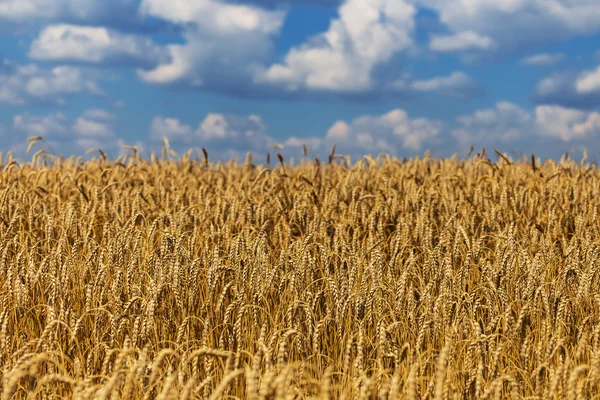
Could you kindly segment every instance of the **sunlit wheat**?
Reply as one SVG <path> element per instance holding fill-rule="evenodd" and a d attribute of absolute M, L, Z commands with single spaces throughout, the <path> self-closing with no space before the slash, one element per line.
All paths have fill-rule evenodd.
<path fill-rule="evenodd" d="M 131 153 L 111 162 L 103 151 L 92 161 L 52 156 L 39 149 L 28 164 L 17 162 L 10 153 L 0 162 L 0 381 L 2 399 L 38 398 L 243 399 L 306 398 L 339 399 L 600 398 L 600 235 L 598 219 L 600 176 L 595 166 L 564 157 L 558 162 L 522 159 L 519 163 L 496 151 L 498 162 L 490 161 L 484 152 L 468 160 L 421 158 L 403 161 L 388 157 L 366 157 L 355 164 L 331 151 L 327 163 L 303 161 L 293 167 L 278 152 L 276 166 L 255 165 L 250 154 L 243 163 L 210 161 L 206 149 L 198 160 L 189 152 L 178 159 L 166 140 L 161 154 L 144 161 L 136 147 L 126 147 Z M 32 137 L 27 151 L 44 140 Z"/>

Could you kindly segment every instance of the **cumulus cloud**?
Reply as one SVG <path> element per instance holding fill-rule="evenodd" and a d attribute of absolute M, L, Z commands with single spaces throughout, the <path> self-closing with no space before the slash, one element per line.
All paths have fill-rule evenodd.
<path fill-rule="evenodd" d="M 36 20 L 47 21 L 59 21 L 80 24 L 103 25 L 129 30 L 148 30 L 147 24 L 143 24 L 137 13 L 138 0 L 15 0 L 1 0 L 0 5 L 0 21 L 6 21 L 15 24 L 30 24 Z"/>
<path fill-rule="evenodd" d="M 182 122 L 175 118 L 156 117 L 151 121 L 150 133 L 153 140 L 158 141 L 165 137 L 175 145 L 185 145 L 194 147 L 205 146 L 221 149 L 231 147 L 236 150 L 251 151 L 267 151 L 276 141 L 267 133 L 267 127 L 259 116 L 254 114 L 243 116 L 232 114 L 210 113 L 199 123 L 195 129 L 190 125 Z"/>
<path fill-rule="evenodd" d="M 421 8 L 435 12 L 447 32 L 432 34 L 428 47 L 436 52 L 457 53 L 475 57 L 500 51 L 522 52 L 534 45 L 552 40 L 600 32 L 600 3 L 594 0 L 475 0 L 450 2 L 446 0 L 309 0 L 262 1 L 250 0 L 233 1 L 219 0 L 5 0 L 0 2 L 0 26 L 5 21 L 17 21 L 35 26 L 40 19 L 50 23 L 31 44 L 29 56 L 43 60 L 64 60 L 98 64 L 124 64 L 137 66 L 139 77 L 147 83 L 199 88 L 238 95 L 291 97 L 310 92 L 374 96 L 393 86 L 396 90 L 385 94 L 408 94 L 405 89 L 421 87 L 424 81 L 408 82 L 402 88 L 395 84 L 390 71 L 402 72 L 401 57 L 414 55 L 416 46 L 413 39 L 417 13 Z M 321 4 L 327 7 L 337 7 L 338 14 L 325 31 L 292 48 L 279 60 L 274 62 L 275 43 L 290 5 L 299 3 Z M 181 33 L 181 42 L 158 46 L 142 35 L 123 32 L 150 30 L 158 23 L 163 23 Z M 521 62 L 526 65 L 551 65 L 561 60 L 561 54 L 542 54 L 525 57 Z M 576 87 L 579 92 L 595 91 L 595 77 L 581 77 Z"/>
<path fill-rule="evenodd" d="M 491 50 L 495 47 L 495 43 L 490 37 L 481 35 L 473 31 L 463 31 L 448 35 L 433 35 L 430 41 L 430 48 L 435 51 L 440 52 L 455 52 Z"/>
<path fill-rule="evenodd" d="M 81 93 L 103 96 L 103 92 L 98 86 L 96 80 L 88 73 L 80 68 L 68 66 L 58 66 L 48 70 L 43 69 L 33 64 L 21 65 L 5 60 L 0 65 L 0 103 L 22 105 L 33 102 L 41 102 L 59 104 L 65 104 L 65 96 L 70 96 Z"/>
<path fill-rule="evenodd" d="M 382 95 L 409 97 L 425 91 L 434 91 L 457 96 L 470 96 L 479 93 L 479 87 L 463 73 L 456 73 L 432 83 L 440 89 L 427 89 L 428 82 L 397 78 L 402 71 L 391 72 L 390 65 L 414 48 L 413 33 L 415 26 L 414 19 L 418 8 L 408 0 L 346 0 L 339 6 L 337 18 L 333 19 L 326 31 L 309 38 L 302 44 L 288 50 L 281 62 L 272 63 L 274 42 L 286 16 L 284 8 L 269 9 L 250 4 L 231 3 L 214 0 L 191 1 L 143 0 L 140 6 L 140 14 L 164 20 L 182 27 L 184 43 L 169 44 L 165 46 L 169 60 L 152 69 L 138 69 L 138 75 L 144 82 L 191 88 L 252 97 L 271 96 L 287 98 L 301 96 L 365 96 L 372 98 Z M 389 72 L 382 72 L 382 68 L 388 68 Z"/>
<path fill-rule="evenodd" d="M 60 112 L 42 116 L 25 113 L 13 116 L 13 130 L 18 136 L 14 138 L 16 144 L 21 144 L 29 136 L 42 136 L 52 149 L 64 154 L 79 154 L 91 148 L 101 148 L 105 151 L 118 151 L 118 143 L 123 140 L 117 136 L 114 124 L 115 119 L 113 115 L 103 110 L 95 109 L 89 109 L 76 118 L 71 118 Z"/>
<path fill-rule="evenodd" d="M 279 32 L 285 15 L 282 10 L 268 10 L 249 5 L 225 3 L 214 0 L 204 0 L 192 2 L 185 0 L 142 0 L 140 7 L 141 15 L 150 16 L 184 26 L 184 44 L 171 44 L 166 47 L 170 60 L 150 70 L 141 69 L 137 72 L 143 81 L 158 84 L 182 84 L 210 89 L 219 88 L 226 91 L 235 91 L 249 82 L 257 69 L 269 59 L 273 50 L 273 36 Z"/>
<path fill-rule="evenodd" d="M 537 83 L 531 98 L 537 103 L 541 105 L 545 104 L 558 105 L 566 107 L 579 108 L 589 108 L 600 105 L 600 75 L 597 70 L 579 72 L 575 71 L 568 71 L 552 74 L 542 79 Z"/>
<path fill-rule="evenodd" d="M 535 94 L 539 96 L 549 96 L 554 94 L 572 85 L 574 81 L 574 77 L 570 76 L 572 74 L 560 73 L 555 73 L 551 75 L 544 78 L 537 83 L 535 91 Z"/>
<path fill-rule="evenodd" d="M 41 98 L 60 93 L 76 93 L 86 91 L 101 93 L 95 84 L 82 78 L 81 70 L 67 66 L 62 66 L 51 69 L 48 74 L 43 74 L 46 76 L 34 76 L 29 78 L 25 86 L 27 93 L 35 97 Z"/>
<path fill-rule="evenodd" d="M 412 88 L 417 91 L 422 92 L 437 92 L 458 97 L 467 97 L 479 94 L 482 92 L 482 88 L 472 79 L 468 75 L 463 72 L 455 72 L 446 77 L 437 77 L 426 80 L 418 80 L 412 83 Z"/>
<path fill-rule="evenodd" d="M 207 31 L 218 33 L 242 33 L 261 32 L 267 35 L 278 30 L 281 26 L 283 14 L 279 11 L 271 11 L 248 5 L 238 4 L 230 4 L 213 0 L 203 0 L 192 2 L 185 0 L 142 0 L 140 10 L 142 14 L 150 15 L 176 23 L 188 23 L 195 24 Z"/>
<path fill-rule="evenodd" d="M 414 28 L 414 16 L 417 10 L 414 6 L 403 0 L 348 0 L 338 8 L 339 17 L 331 21 L 328 31 L 314 37 L 303 45 L 291 49 L 284 58 L 283 63 L 274 64 L 256 76 L 255 82 L 276 84 L 288 91 L 304 89 L 335 91 L 367 91 L 373 86 L 373 71 L 375 67 L 390 60 L 394 55 L 406 49 L 413 44 L 411 35 Z"/>
<path fill-rule="evenodd" d="M 600 113 L 596 112 L 588 112 L 556 106 L 538 106 L 535 110 L 535 120 L 541 135 L 560 139 L 566 142 L 578 139 L 588 138 L 592 136 L 600 134 Z"/>
<path fill-rule="evenodd" d="M 526 57 L 521 60 L 521 64 L 525 65 L 534 66 L 551 66 L 556 64 L 563 60 L 565 56 L 563 53 L 541 53 Z"/>
<path fill-rule="evenodd" d="M 541 105 L 530 111 L 508 102 L 498 102 L 494 108 L 478 110 L 472 114 L 459 117 L 456 121 L 456 127 L 450 132 L 461 148 L 469 145 L 484 146 L 496 146 L 496 145 L 529 147 L 532 142 L 538 140 L 544 140 L 544 147 L 553 146 L 557 147 L 567 142 L 574 142 L 594 139 L 600 135 L 600 114 L 596 112 L 587 112 L 575 109 L 552 105 Z"/>
<path fill-rule="evenodd" d="M 579 35 L 589 35 L 600 32 L 600 2 L 593 0 L 502 0 L 498 1 L 484 0 L 455 1 L 439 0 L 413 0 L 416 4 L 433 10 L 438 13 L 440 22 L 446 26 L 454 39 L 459 38 L 462 32 L 472 32 L 469 40 L 464 36 L 465 41 L 481 49 L 492 43 L 496 45 L 495 49 L 501 51 L 521 51 L 534 45 L 558 39 L 563 39 Z M 452 45 L 454 41 L 448 41 L 438 48 L 454 51 L 471 50 L 472 48 L 463 48 Z M 480 38 L 489 38 L 490 42 L 478 40 Z"/>
<path fill-rule="evenodd" d="M 114 135 L 113 129 L 104 121 L 95 121 L 88 118 L 82 117 L 78 117 L 73 126 L 73 131 L 82 137 L 108 138 Z"/>
<path fill-rule="evenodd" d="M 114 130 L 107 116 L 112 120 L 113 116 L 103 110 L 103 115 L 99 115 L 97 110 L 87 110 L 79 117 L 73 121 L 62 113 L 59 112 L 45 116 L 34 116 L 26 113 L 15 115 L 13 119 L 13 128 L 17 131 L 22 132 L 28 135 L 42 136 L 50 138 L 79 136 L 84 137 L 106 138 L 114 135 Z"/>
<path fill-rule="evenodd" d="M 324 140 L 326 147 L 334 143 L 340 151 L 356 154 L 368 152 L 375 153 L 405 150 L 416 152 L 423 150 L 426 145 L 435 144 L 437 137 L 443 126 L 442 122 L 421 118 L 410 118 L 405 110 L 399 109 L 394 109 L 382 115 L 369 115 L 358 117 L 349 123 L 345 121 L 337 121 L 330 127 L 325 136 Z"/>
<path fill-rule="evenodd" d="M 193 136 L 193 129 L 190 125 L 182 124 L 177 118 L 171 118 L 155 117 L 151 123 L 150 133 L 153 140 L 160 140 L 165 136 L 169 141 L 180 142 L 188 142 L 192 140 Z"/>
<path fill-rule="evenodd" d="M 461 116 L 451 123 L 444 123 L 435 119 L 411 117 L 405 110 L 397 108 L 379 115 L 361 115 L 349 121 L 341 120 L 335 121 L 323 134 L 304 137 L 275 138 L 269 135 L 265 125 L 259 116 L 253 115 L 244 116 L 209 113 L 195 128 L 174 118 L 157 117 L 153 120 L 151 128 L 152 138 L 157 141 L 166 136 L 170 142 L 184 151 L 190 148 L 206 147 L 213 156 L 222 160 L 234 157 L 241 159 L 248 150 L 259 155 L 272 151 L 275 144 L 280 143 L 284 147 L 277 150 L 287 156 L 301 157 L 302 145 L 306 145 L 312 156 L 326 157 L 335 143 L 337 154 L 348 154 L 354 159 L 370 154 L 386 153 L 397 156 L 414 156 L 429 150 L 441 156 L 450 156 L 452 152 L 462 152 L 472 145 L 479 147 L 507 149 L 530 149 L 533 142 L 544 142 L 544 149 L 540 152 L 556 156 L 562 154 L 567 144 L 571 146 L 590 144 L 600 136 L 600 113 L 583 111 L 559 106 L 544 105 L 528 110 L 507 101 L 496 103 L 493 108 L 476 110 L 471 114 Z"/>
<path fill-rule="evenodd" d="M 300 138 L 295 136 L 291 136 L 285 140 L 283 144 L 284 148 L 299 149 L 305 146 L 308 152 L 310 152 L 322 150 L 323 143 L 323 139 L 319 137 L 314 136 L 308 137 L 304 137 Z"/>
<path fill-rule="evenodd" d="M 260 117 L 256 115 L 251 115 L 247 117 L 241 117 L 234 115 L 224 116 L 226 115 L 215 113 L 210 113 L 199 126 L 196 132 L 201 140 L 213 140 L 236 139 L 242 138 L 252 141 L 255 137 L 257 138 L 264 134 L 266 129 Z"/>
<path fill-rule="evenodd" d="M 58 15 L 60 12 L 61 5 L 59 1 L 27 0 L 7 0 L 0 3 L 0 18 L 11 20 L 24 20 L 37 17 L 40 18 L 50 18 Z"/>
<path fill-rule="evenodd" d="M 340 120 L 332 124 L 328 130 L 320 135 L 304 137 L 292 137 L 277 139 L 269 135 L 267 127 L 258 115 L 245 116 L 215 113 L 209 113 L 194 129 L 190 124 L 184 123 L 175 118 L 155 117 L 151 124 L 151 138 L 156 141 L 166 136 L 170 143 L 184 151 L 188 148 L 205 147 L 222 158 L 244 155 L 247 150 L 260 155 L 272 151 L 277 143 L 283 147 L 276 149 L 287 157 L 301 157 L 303 145 L 314 156 L 326 156 L 335 143 L 338 153 L 360 157 L 368 153 L 420 152 L 430 146 L 438 146 L 442 140 L 438 137 L 444 126 L 441 122 L 424 118 L 410 118 L 406 111 L 397 108 L 381 115 L 365 115 L 348 122 Z"/>
<path fill-rule="evenodd" d="M 518 106 L 508 102 L 498 102 L 494 108 L 489 109 L 477 110 L 472 114 L 458 117 L 456 121 L 456 126 L 451 132 L 452 136 L 456 138 L 460 146 L 464 147 L 468 145 L 482 145 L 495 142 L 508 143 L 527 137 L 531 134 L 532 118 L 529 112 Z"/>
<path fill-rule="evenodd" d="M 140 35 L 124 34 L 105 27 L 83 26 L 64 24 L 46 26 L 30 46 L 29 55 L 33 59 L 57 61 L 76 61 L 97 64 L 102 63 L 129 64 L 147 66 L 156 65 L 166 54 L 162 48 L 154 44 L 151 40 Z"/>
<path fill-rule="evenodd" d="M 68 119 L 64 114 L 60 113 L 50 115 L 41 117 L 37 116 L 32 116 L 28 114 L 23 114 L 15 115 L 13 119 L 13 128 L 17 131 L 25 133 L 28 136 L 37 136 L 60 137 L 66 134 L 69 130 L 67 123 Z"/>
<path fill-rule="evenodd" d="M 85 110 L 82 116 L 86 118 L 95 120 L 100 121 L 110 121 L 114 120 L 115 117 L 109 112 L 105 110 L 101 109 L 95 109 L 89 109 Z"/>
<path fill-rule="evenodd" d="M 600 94 L 600 65 L 594 70 L 590 71 L 586 71 L 580 74 L 575 82 L 575 87 L 578 93 L 586 94 L 593 93 Z"/>

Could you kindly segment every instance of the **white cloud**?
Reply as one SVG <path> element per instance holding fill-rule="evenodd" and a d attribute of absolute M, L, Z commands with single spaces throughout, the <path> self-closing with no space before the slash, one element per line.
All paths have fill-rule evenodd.
<path fill-rule="evenodd" d="M 230 132 L 228 122 L 224 115 L 212 113 L 207 115 L 204 121 L 200 125 L 197 132 L 199 137 L 200 135 L 202 139 L 208 140 L 215 139 L 224 139 L 230 136 L 235 136 L 234 132 Z"/>
<path fill-rule="evenodd" d="M 600 3 L 595 0 L 347 0 L 340 2 L 328 1 L 329 7 L 339 3 L 338 13 L 326 30 L 287 52 L 281 59 L 274 62 L 275 42 L 281 29 L 290 3 L 315 0 L 290 0 L 284 5 L 275 1 L 175 0 L 0 0 L 0 26 L 8 20 L 19 21 L 26 26 L 39 26 L 39 19 L 51 24 L 41 31 L 30 47 L 30 57 L 46 60 L 64 60 L 94 63 L 122 63 L 139 66 L 139 77 L 148 83 L 200 87 L 207 90 L 248 96 L 266 94 L 286 96 L 313 91 L 370 95 L 393 84 L 392 70 L 401 73 L 400 57 L 415 55 L 414 37 L 416 11 L 426 8 L 438 13 L 447 33 L 431 35 L 429 47 L 436 52 L 466 52 L 465 59 L 501 51 L 525 51 L 533 45 L 557 39 L 600 32 Z M 158 46 L 140 34 L 122 33 L 143 30 L 147 33 L 160 24 L 180 30 L 183 42 Z M 560 61 L 560 54 L 537 54 L 521 60 L 525 65 L 548 65 Z M 12 99 L 6 88 L 0 88 L 0 102 L 25 101 Z M 395 92 L 390 89 L 386 94 L 397 94 L 412 85 L 409 81 L 403 89 L 398 79 Z M 584 92 L 589 84 L 583 81 L 579 85 Z"/>
<path fill-rule="evenodd" d="M 28 0 L 4 0 L 0 5 L 0 16 L 6 19 L 13 20 L 24 20 L 37 17 L 48 18 L 55 16 L 59 13 L 59 7 L 60 5 L 58 1 Z"/>
<path fill-rule="evenodd" d="M 198 125 L 195 129 L 175 118 L 155 117 L 151 123 L 150 132 L 152 140 L 158 141 L 165 137 L 174 144 L 183 144 L 193 146 L 209 145 L 222 149 L 230 147 L 236 150 L 251 151 L 267 151 L 276 142 L 267 134 L 267 127 L 259 116 L 254 114 L 243 116 L 231 114 L 209 113 Z"/>
<path fill-rule="evenodd" d="M 203 30 L 223 34 L 239 34 L 260 32 L 264 34 L 270 34 L 280 29 L 283 16 L 282 12 L 264 10 L 254 6 L 239 4 L 229 4 L 213 0 L 200 0 L 196 1 L 180 0 L 143 0 L 140 6 L 140 13 L 159 17 L 174 23 L 183 24 L 189 23 L 196 24 Z"/>
<path fill-rule="evenodd" d="M 60 112 L 43 115 L 33 115 L 29 113 L 20 113 L 13 117 L 12 134 L 7 140 L 3 138 L 3 145 L 15 151 L 16 156 L 24 160 L 29 159 L 30 155 L 26 154 L 27 143 L 26 138 L 30 136 L 41 136 L 45 139 L 38 148 L 43 148 L 48 152 L 57 155 L 63 154 L 69 156 L 98 157 L 98 153 L 86 156 L 86 152 L 95 148 L 99 148 L 110 157 L 115 157 L 125 151 L 119 147 L 124 143 L 124 139 L 118 135 L 117 118 L 106 111 L 95 109 L 88 109 L 77 116 L 70 116 Z M 140 149 L 144 148 L 142 143 L 135 143 Z"/>
<path fill-rule="evenodd" d="M 558 39 L 563 39 L 579 35 L 591 35 L 600 31 L 600 3 L 596 0 L 461 0 L 454 1 L 442 0 L 412 0 L 417 4 L 437 11 L 441 22 L 447 27 L 452 34 L 459 34 L 466 31 L 474 32 L 478 37 L 487 37 L 494 41 L 497 50 L 512 51 L 516 50 L 521 51 L 536 44 L 543 43 Z"/>
<path fill-rule="evenodd" d="M 478 125 L 476 124 L 494 125 L 506 120 L 511 120 L 520 125 L 528 122 L 530 118 L 526 110 L 509 102 L 497 102 L 494 109 L 478 110 L 473 115 L 460 117 L 459 116 L 458 121 L 461 125 L 467 126 Z"/>
<path fill-rule="evenodd" d="M 600 134 L 600 113 L 596 112 L 588 112 L 556 106 L 538 106 L 535 111 L 536 123 L 542 135 L 560 139 L 566 142 L 577 139 L 581 139 Z"/>
<path fill-rule="evenodd" d="M 285 14 L 278 10 L 273 11 L 247 5 L 233 4 L 210 0 L 201 0 L 193 2 L 185 0 L 143 0 L 139 8 L 142 14 L 181 24 L 184 28 L 183 36 L 186 44 L 171 44 L 166 47 L 170 60 L 151 70 L 138 70 L 138 74 L 144 81 L 157 84 L 183 83 L 194 86 L 213 87 L 235 91 L 248 83 L 255 72 L 270 56 L 273 50 L 272 37 L 280 31 Z"/>
<path fill-rule="evenodd" d="M 110 121 L 114 120 L 114 116 L 110 113 L 105 110 L 101 109 L 89 109 L 84 112 L 82 116 L 85 118 L 101 121 Z"/>
<path fill-rule="evenodd" d="M 477 110 L 473 114 L 464 116 L 458 117 L 456 121 L 457 125 L 451 132 L 452 136 L 458 140 L 460 146 L 464 147 L 471 144 L 482 144 L 498 142 L 503 143 L 508 143 L 524 137 L 531 133 L 532 118 L 529 112 L 518 106 L 508 102 L 497 102 L 494 108 L 490 109 Z"/>
<path fill-rule="evenodd" d="M 481 35 L 473 31 L 463 31 L 450 35 L 441 36 L 439 35 L 433 35 L 430 41 L 430 48 L 435 51 L 441 52 L 481 51 L 494 49 L 495 43 L 490 37 Z"/>
<path fill-rule="evenodd" d="M 104 27 L 83 26 L 64 24 L 46 26 L 40 33 L 37 39 L 32 42 L 29 52 L 29 56 L 34 59 L 55 61 L 60 60 L 79 61 L 91 63 L 127 63 L 147 65 L 154 65 L 165 55 L 163 49 L 153 44 L 151 40 L 138 35 L 126 35 Z"/>
<path fill-rule="evenodd" d="M 96 121 L 83 117 L 79 117 L 76 121 L 73 126 L 73 131 L 79 135 L 84 137 L 107 138 L 113 136 L 114 132 L 112 128 L 106 122 Z"/>
<path fill-rule="evenodd" d="M 313 137 L 304 137 L 300 138 L 295 136 L 292 136 L 285 140 L 284 144 L 284 148 L 301 148 L 305 145 L 309 152 L 321 149 L 323 142 L 322 138 L 311 136 Z"/>
<path fill-rule="evenodd" d="M 385 114 L 378 116 L 367 115 L 356 118 L 350 123 L 343 121 L 337 121 L 330 128 L 325 137 L 325 146 L 335 143 L 341 152 L 357 153 L 374 152 L 391 152 L 402 149 L 416 152 L 422 150 L 426 145 L 435 143 L 435 140 L 442 128 L 441 122 L 422 118 L 410 118 L 404 109 L 395 109 Z"/>
<path fill-rule="evenodd" d="M 590 0 L 556 0 L 551 0 L 551 8 L 545 0 L 512 0 L 502 1 L 476 0 L 449 2 L 445 0 L 346 0 L 338 7 L 338 16 L 331 21 L 327 30 L 288 50 L 281 61 L 273 63 L 274 41 L 282 26 L 285 15 L 284 8 L 269 9 L 256 6 L 261 3 L 244 4 L 213 0 L 186 1 L 182 0 L 141 0 L 140 15 L 153 17 L 181 26 L 184 43 L 167 44 L 164 49 L 170 59 L 154 68 L 137 70 L 141 79 L 150 83 L 202 88 L 209 91 L 248 96 L 264 94 L 291 96 L 314 92 L 345 93 L 349 95 L 376 94 L 382 87 L 389 95 L 404 94 L 409 95 L 430 85 L 439 85 L 446 94 L 458 94 L 451 84 L 468 84 L 459 74 L 438 82 L 395 80 L 391 76 L 392 66 L 402 54 L 409 55 L 414 47 L 413 36 L 417 9 L 424 7 L 437 11 L 441 22 L 449 33 L 432 35 L 428 46 L 436 52 L 462 52 L 465 59 L 490 56 L 497 51 L 522 51 L 533 45 L 553 39 L 600 32 L 600 20 L 589 17 L 600 13 L 600 3 Z M 549 65 L 560 61 L 562 54 L 537 54 L 521 60 L 525 65 Z M 582 24 L 576 23 L 578 17 L 584 19 Z"/>
<path fill-rule="evenodd" d="M 377 68 L 385 65 L 413 46 L 414 17 L 418 9 L 406 0 L 347 0 L 338 8 L 338 17 L 332 20 L 327 30 L 308 39 L 304 44 L 290 49 L 280 63 L 270 64 L 274 48 L 274 40 L 282 25 L 285 14 L 281 9 L 269 10 L 250 5 L 234 4 L 213 0 L 189 1 L 143 0 L 140 7 L 140 14 L 162 19 L 182 26 L 185 44 L 170 44 L 166 46 L 170 61 L 149 70 L 138 69 L 139 78 L 149 83 L 191 87 L 237 95 L 251 96 L 263 94 L 285 96 L 303 95 L 310 91 L 323 93 L 374 94 L 382 87 L 391 95 L 414 93 L 409 81 L 401 88 L 376 76 Z M 473 92 L 476 87 L 466 76 L 453 75 L 442 89 L 444 93 L 456 95 Z"/>
<path fill-rule="evenodd" d="M 125 27 L 138 23 L 137 12 L 138 0 L 1 0 L 0 5 L 0 20 L 11 21 L 18 23 L 29 23 L 34 20 L 65 21 L 65 20 L 88 24 L 108 24 L 112 26 L 118 25 Z"/>
<path fill-rule="evenodd" d="M 418 80 L 412 83 L 412 88 L 417 91 L 424 92 L 439 92 L 445 94 L 461 97 L 464 97 L 475 94 L 481 90 L 478 84 L 463 72 L 453 72 L 452 74 L 446 77 L 437 77 L 427 80 Z"/>
<path fill-rule="evenodd" d="M 580 74 L 575 83 L 576 91 L 583 94 L 592 93 L 600 93 L 600 66 L 592 71 L 586 71 Z"/>
<path fill-rule="evenodd" d="M 70 131 L 67 125 L 67 117 L 61 113 L 54 114 L 42 117 L 33 116 L 26 114 L 15 115 L 13 119 L 13 128 L 17 131 L 23 132 L 30 136 L 62 136 Z"/>
<path fill-rule="evenodd" d="M 556 74 L 556 73 L 544 78 L 537 83 L 535 91 L 537 95 L 542 96 L 548 96 L 556 93 L 562 90 L 566 86 L 570 85 L 570 80 L 568 76 L 564 74 Z"/>
<path fill-rule="evenodd" d="M 351 133 L 351 128 L 349 124 L 344 121 L 339 120 L 335 122 L 329 129 L 327 133 L 327 137 L 332 140 L 348 140 Z"/>
<path fill-rule="evenodd" d="M 533 94 L 533 98 L 536 103 L 541 105 L 548 104 L 560 105 L 565 107 L 578 108 L 589 108 L 600 104 L 600 68 L 594 71 L 585 71 L 578 73 L 573 71 L 569 71 L 560 73 L 555 73 L 544 78 L 537 83 Z"/>
<path fill-rule="evenodd" d="M 182 0 L 142 0 L 140 7 L 140 14 L 161 19 L 182 26 L 184 44 L 167 44 L 164 49 L 169 55 L 169 62 L 162 63 L 153 69 L 138 69 L 138 76 L 148 83 L 191 87 L 237 95 L 251 96 L 260 94 L 292 96 L 314 92 L 343 93 L 351 95 L 376 94 L 382 87 L 389 95 L 412 94 L 424 84 L 420 81 L 413 87 L 410 80 L 401 80 L 404 86 L 388 81 L 394 77 L 379 76 L 379 68 L 387 65 L 403 52 L 407 54 L 414 46 L 412 35 L 415 27 L 414 18 L 418 9 L 408 0 L 346 0 L 338 7 L 338 17 L 332 20 L 327 30 L 306 40 L 302 45 L 291 48 L 279 63 L 271 63 L 275 38 L 282 26 L 285 15 L 282 8 L 271 10 L 248 4 L 235 4 L 213 0 L 201 0 L 194 2 Z M 454 95 L 468 95 L 478 90 L 477 86 L 464 75 L 455 74 L 438 83 L 443 93 Z"/>
<path fill-rule="evenodd" d="M 486 146 L 527 144 L 530 148 L 532 140 L 555 140 L 554 144 L 590 139 L 600 134 L 600 114 L 596 112 L 588 112 L 559 106 L 547 105 L 539 105 L 531 112 L 509 102 L 500 102 L 490 109 L 477 110 L 472 114 L 459 117 L 456 121 L 456 126 L 451 132 L 452 136 L 456 139 L 460 147 L 464 148 L 469 145 Z M 546 141 L 545 145 L 552 144 Z"/>
<path fill-rule="evenodd" d="M 554 65 L 558 63 L 564 59 L 565 55 L 562 53 L 541 53 L 526 57 L 521 60 L 521 64 L 533 66 L 549 66 Z"/>
<path fill-rule="evenodd" d="M 58 66 L 48 70 L 44 70 L 33 64 L 25 65 L 16 64 L 5 60 L 0 66 L 0 103 L 21 105 L 35 101 L 48 102 L 62 105 L 65 101 L 64 96 L 86 93 L 94 95 L 105 95 L 91 75 L 79 68 L 67 66 Z"/>
<path fill-rule="evenodd" d="M 331 22 L 327 31 L 314 37 L 308 42 L 299 47 L 292 48 L 284 58 L 284 63 L 275 64 L 256 76 L 256 82 L 276 84 L 291 92 L 300 89 L 311 89 L 335 91 L 367 91 L 373 86 L 372 75 L 374 67 L 390 60 L 394 55 L 408 48 L 413 42 L 411 35 L 414 28 L 415 7 L 403 0 L 348 0 L 338 9 L 339 17 Z"/>
<path fill-rule="evenodd" d="M 42 136 L 51 143 L 60 147 L 70 148 L 73 143 L 78 143 L 80 146 L 79 150 L 86 150 L 90 148 L 84 144 L 97 143 L 101 143 L 107 149 L 114 147 L 109 143 L 114 143 L 117 138 L 112 121 L 107 119 L 108 113 L 99 114 L 97 110 L 91 109 L 86 111 L 80 116 L 74 120 L 61 113 L 56 113 L 44 116 L 35 116 L 27 113 L 15 115 L 13 119 L 13 129 L 27 136 Z"/>
<path fill-rule="evenodd" d="M 215 113 L 210 113 L 199 126 L 196 132 L 197 136 L 202 140 L 217 140 L 232 139 L 241 140 L 246 143 L 256 140 L 257 142 L 264 141 L 264 146 L 268 146 L 271 140 L 266 134 L 266 127 L 259 116 L 255 115 L 250 115 L 246 117 L 242 117 L 235 115 L 226 115 Z"/>
<path fill-rule="evenodd" d="M 25 85 L 26 92 L 35 97 L 41 98 L 56 94 L 72 94 L 86 91 L 95 94 L 102 94 L 102 91 L 97 87 L 96 83 L 88 79 L 85 79 L 82 72 L 79 68 L 67 66 L 59 66 L 51 69 L 48 74 L 41 74 L 37 76 L 30 77 L 27 81 Z"/>
<path fill-rule="evenodd" d="M 178 141 L 187 142 L 191 140 L 193 133 L 193 129 L 188 125 L 182 124 L 178 119 L 172 118 L 155 117 L 152 121 L 150 130 L 152 140 L 161 140 L 164 136 L 170 141 Z"/>

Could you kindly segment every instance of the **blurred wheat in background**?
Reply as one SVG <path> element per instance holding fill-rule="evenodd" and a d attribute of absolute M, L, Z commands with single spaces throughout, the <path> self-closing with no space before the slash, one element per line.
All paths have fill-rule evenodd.
<path fill-rule="evenodd" d="M 287 165 L 280 155 L 278 165 L 263 165 L 210 162 L 206 151 L 203 158 L 173 157 L 166 148 L 161 156 L 143 161 L 133 147 L 132 153 L 111 162 L 104 156 L 88 161 L 51 157 L 39 150 L 30 163 L 18 163 L 9 156 L 3 158 L 0 176 L 0 379 L 2 399 L 38 398 L 243 399 L 319 398 L 326 399 L 598 398 L 600 394 L 600 290 L 598 205 L 600 201 L 600 175 L 594 166 L 564 158 L 559 162 L 528 160 L 516 162 L 501 154 L 495 163 L 483 153 L 467 160 L 419 158 L 401 161 L 387 157 L 365 158 L 352 165 L 331 156 L 329 161 Z"/>

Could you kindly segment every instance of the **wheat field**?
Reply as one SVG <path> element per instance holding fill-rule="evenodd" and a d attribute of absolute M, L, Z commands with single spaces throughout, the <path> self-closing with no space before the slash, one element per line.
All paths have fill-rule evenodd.
<path fill-rule="evenodd" d="M 130 399 L 579 399 L 600 397 L 600 237 L 598 217 L 600 174 L 595 166 L 564 157 L 559 162 L 532 160 L 514 161 L 501 154 L 493 162 L 484 152 L 466 160 L 421 157 L 401 161 L 387 156 L 367 157 L 352 165 L 333 156 L 329 160 L 287 164 L 282 157 L 270 166 L 235 162 L 215 163 L 203 158 L 165 156 L 143 160 L 136 151 L 111 162 L 103 155 L 89 160 L 42 157 L 41 151 L 25 164 L 0 155 L 0 382 L 2 399 Z"/>

